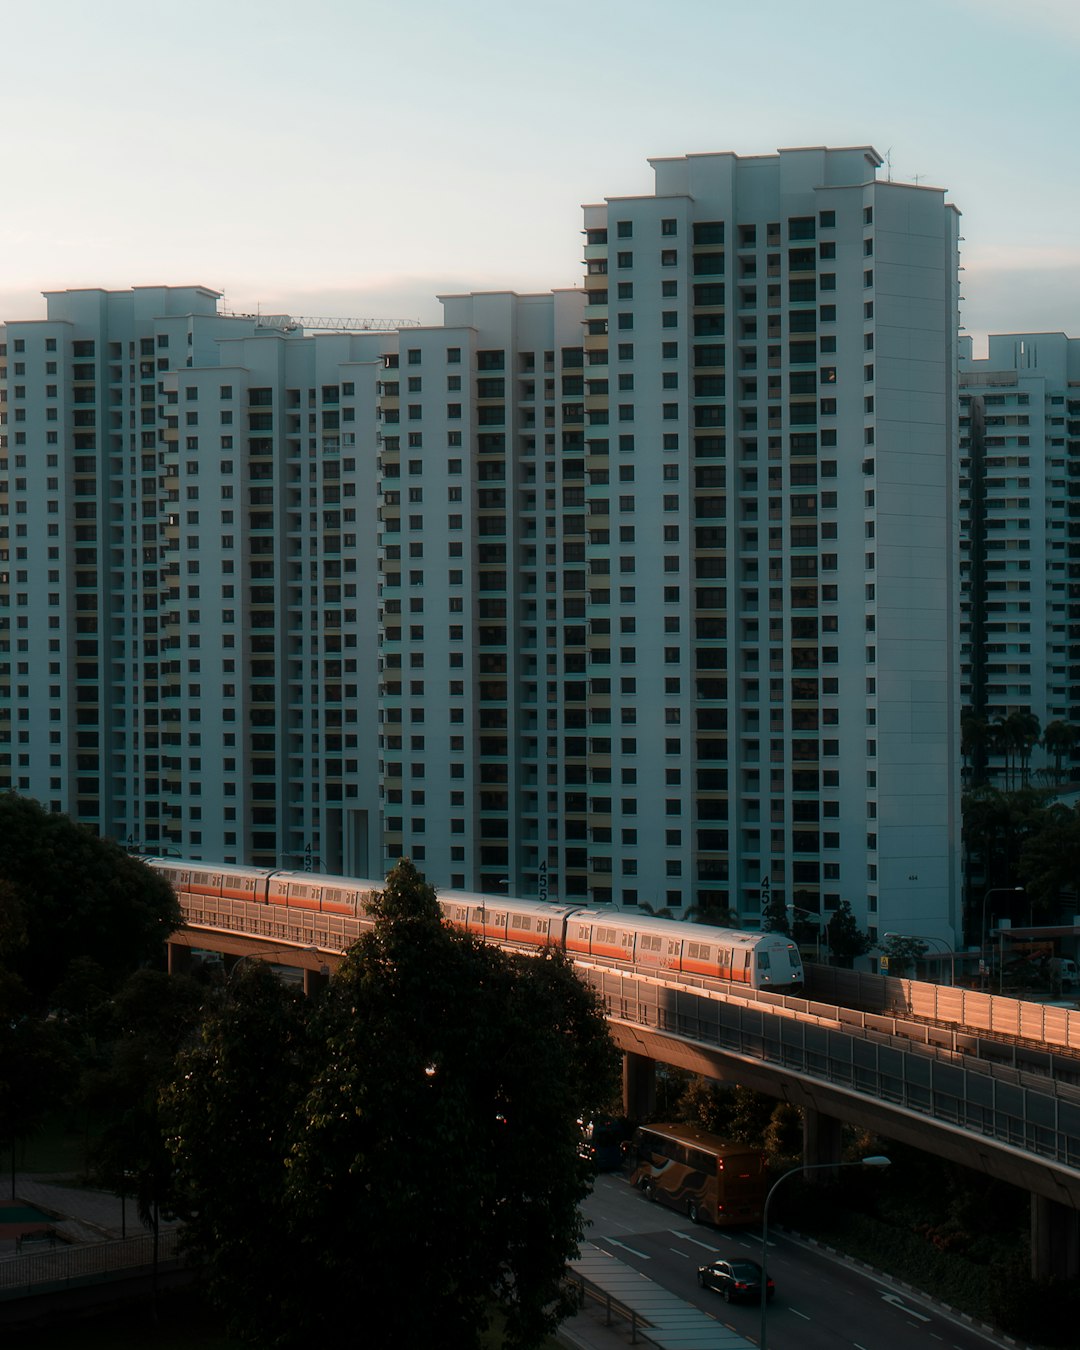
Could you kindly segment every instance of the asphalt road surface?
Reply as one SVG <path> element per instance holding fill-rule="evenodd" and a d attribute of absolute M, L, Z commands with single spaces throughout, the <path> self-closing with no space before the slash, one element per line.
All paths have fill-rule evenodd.
<path fill-rule="evenodd" d="M 768 1350 L 981 1350 L 1000 1343 L 871 1275 L 833 1257 L 778 1234 L 769 1238 L 768 1272 L 777 1289 L 768 1311 Z M 697 1287 L 697 1267 L 714 1256 L 761 1258 L 760 1230 L 722 1230 L 694 1224 L 666 1207 L 651 1203 L 618 1175 L 603 1175 L 583 1209 L 587 1224 L 585 1239 L 711 1315 L 746 1338 L 759 1342 L 761 1305 L 725 1304 L 718 1293 Z"/>

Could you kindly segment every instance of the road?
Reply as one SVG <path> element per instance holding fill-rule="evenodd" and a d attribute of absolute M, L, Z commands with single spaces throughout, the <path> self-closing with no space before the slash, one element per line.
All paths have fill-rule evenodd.
<path fill-rule="evenodd" d="M 895 1289 L 875 1277 L 778 1234 L 770 1240 L 768 1268 L 777 1290 L 768 1312 L 768 1350 L 983 1350 L 1000 1343 Z M 667 1208 L 650 1203 L 617 1174 L 598 1177 L 595 1191 L 582 1208 L 588 1225 L 585 1238 L 757 1344 L 760 1336 L 760 1305 L 726 1305 L 717 1293 L 697 1287 L 696 1268 L 714 1255 L 760 1258 L 760 1233 L 696 1226 Z"/>

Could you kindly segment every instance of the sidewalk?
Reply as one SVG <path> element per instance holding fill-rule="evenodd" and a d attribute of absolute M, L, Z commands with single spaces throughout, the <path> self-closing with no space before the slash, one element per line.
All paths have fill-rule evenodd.
<path fill-rule="evenodd" d="M 671 1350 L 753 1350 L 753 1344 L 713 1317 L 664 1288 L 599 1247 L 585 1243 L 578 1259 L 570 1263 L 573 1270 L 593 1287 L 639 1315 L 635 1342 L 630 1321 L 613 1314 L 608 1326 L 605 1306 L 590 1298 L 581 1312 L 560 1327 L 556 1339 L 572 1350 L 615 1350 L 633 1343 Z"/>

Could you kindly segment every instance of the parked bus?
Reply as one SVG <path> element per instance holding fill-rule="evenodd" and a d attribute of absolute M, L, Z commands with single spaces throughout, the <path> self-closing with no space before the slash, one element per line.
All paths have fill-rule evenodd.
<path fill-rule="evenodd" d="M 694 1222 L 707 1222 L 722 1226 L 760 1224 L 767 1191 L 767 1166 L 765 1153 L 742 1144 L 733 1144 L 697 1128 L 673 1124 L 654 1124 L 639 1128 L 633 1139 L 631 1181 L 649 1197 L 687 1215 Z"/>

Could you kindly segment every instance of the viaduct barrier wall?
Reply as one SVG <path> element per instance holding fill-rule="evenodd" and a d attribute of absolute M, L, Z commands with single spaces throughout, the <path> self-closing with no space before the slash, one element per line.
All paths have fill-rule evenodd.
<path fill-rule="evenodd" d="M 805 999 L 653 975 L 582 961 L 577 968 L 603 995 L 617 1041 L 624 1050 L 724 1078 L 738 1073 L 741 1082 L 948 1156 L 1075 1209 L 1080 1209 L 1080 1062 L 1074 1068 L 1069 1052 L 1080 1055 L 1080 1013 L 970 991 L 814 966 L 812 990 L 830 997 Z M 278 947 L 314 948 L 333 961 L 369 924 L 344 916 L 209 898 L 190 900 L 184 911 L 189 928 L 172 939 L 190 946 L 229 946 L 240 938 Z M 985 1036 L 1001 1038 L 988 1058 Z M 846 1001 L 861 1003 L 864 1010 L 842 1006 Z"/>
<path fill-rule="evenodd" d="M 963 988 L 874 975 L 813 964 L 807 967 L 807 989 L 813 998 L 833 1005 L 894 1013 L 935 1022 L 949 1023 L 1000 1037 L 1020 1039 L 1080 1053 L 1080 1010 L 1061 1008 Z"/>

